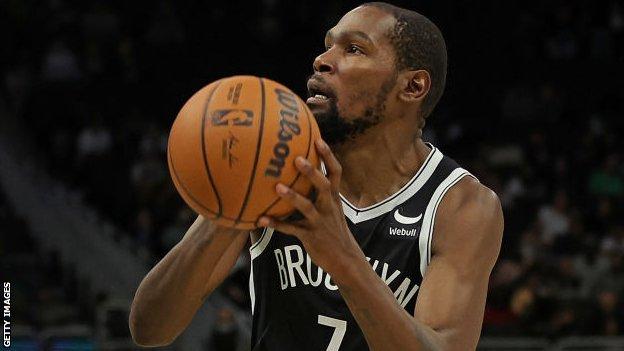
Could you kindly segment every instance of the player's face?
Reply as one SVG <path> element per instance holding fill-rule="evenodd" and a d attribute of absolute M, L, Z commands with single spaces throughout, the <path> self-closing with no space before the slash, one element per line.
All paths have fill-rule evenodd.
<path fill-rule="evenodd" d="M 375 125 L 384 117 L 385 108 L 397 81 L 397 73 L 395 63 L 395 52 L 388 36 L 396 21 L 393 16 L 373 7 L 359 7 L 347 13 L 327 34 L 325 40 L 326 50 L 314 60 L 314 74 L 308 81 L 309 96 L 307 103 L 317 120 L 323 137 L 329 144 L 338 144 L 349 138 L 354 137 Z"/>

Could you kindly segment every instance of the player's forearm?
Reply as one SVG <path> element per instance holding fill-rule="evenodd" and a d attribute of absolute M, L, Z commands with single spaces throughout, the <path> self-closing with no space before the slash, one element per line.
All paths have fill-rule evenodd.
<path fill-rule="evenodd" d="M 130 314 L 130 329 L 136 343 L 148 346 L 164 345 L 171 343 L 187 326 L 207 295 L 211 293 L 215 287 L 208 284 L 217 264 L 228 248 L 242 235 L 247 235 L 246 232 L 233 230 L 229 231 L 217 227 L 209 221 L 199 218 L 189 229 L 184 237 L 148 274 L 141 283 L 135 295 Z"/>
<path fill-rule="evenodd" d="M 348 269 L 336 282 L 343 297 L 362 331 L 371 350 L 443 350 L 441 340 L 434 330 L 417 320 L 403 309 L 397 302 L 391 291 L 388 287 L 371 268 L 366 260 L 362 259 L 353 261 Z"/>

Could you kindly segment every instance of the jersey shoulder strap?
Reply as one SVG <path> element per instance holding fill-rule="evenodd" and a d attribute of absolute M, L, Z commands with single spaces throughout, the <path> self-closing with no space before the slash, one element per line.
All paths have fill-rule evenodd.
<path fill-rule="evenodd" d="M 470 176 L 479 181 L 476 177 L 464 168 L 460 167 L 458 163 L 448 156 L 445 155 L 438 166 L 437 179 L 431 179 L 434 189 L 431 196 L 428 201 L 423 217 L 419 237 L 419 248 L 421 253 L 420 258 L 420 271 L 423 278 L 431 259 L 431 248 L 436 216 L 438 208 L 442 200 L 449 190 L 462 179 L 466 176 Z"/>

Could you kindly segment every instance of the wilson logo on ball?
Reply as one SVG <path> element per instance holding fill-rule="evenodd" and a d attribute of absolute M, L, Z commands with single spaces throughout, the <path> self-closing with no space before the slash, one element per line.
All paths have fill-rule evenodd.
<path fill-rule="evenodd" d="M 230 123 L 235 126 L 251 126 L 253 118 L 253 111 L 249 110 L 239 109 L 221 109 L 213 111 L 211 115 L 212 125 L 215 126 L 226 126 L 230 124 Z"/>
<path fill-rule="evenodd" d="M 279 142 L 273 147 L 273 157 L 270 159 L 269 164 L 265 170 L 265 176 L 278 177 L 281 175 L 281 171 L 290 152 L 289 143 L 292 139 L 293 135 L 299 135 L 301 131 L 298 121 L 299 108 L 294 94 L 277 88 L 274 90 L 277 95 L 280 106 L 280 128 L 278 134 L 278 138 Z"/>

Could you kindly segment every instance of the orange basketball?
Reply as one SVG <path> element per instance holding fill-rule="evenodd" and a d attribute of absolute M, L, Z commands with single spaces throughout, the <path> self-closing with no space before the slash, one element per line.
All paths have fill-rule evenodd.
<path fill-rule="evenodd" d="M 295 169 L 294 160 L 298 155 L 309 159 L 316 168 L 320 163 L 313 143 L 320 135 L 315 119 L 305 103 L 289 89 L 269 79 L 250 76 L 234 76 L 211 83 L 194 94 L 183 106 L 173 124 L 168 141 L 168 161 L 170 173 L 178 192 L 188 205 L 198 213 L 224 226 L 251 230 L 260 216 L 265 214 L 276 217 L 283 217 L 293 212 L 294 208 L 279 198 L 275 190 L 276 183 L 280 182 L 289 186 L 301 194 L 308 195 L 311 190 L 311 183 Z"/>

